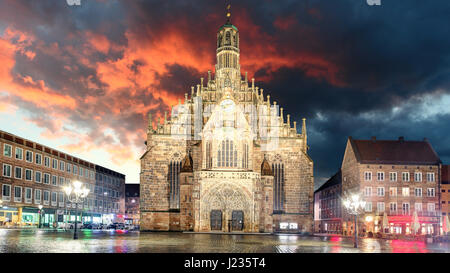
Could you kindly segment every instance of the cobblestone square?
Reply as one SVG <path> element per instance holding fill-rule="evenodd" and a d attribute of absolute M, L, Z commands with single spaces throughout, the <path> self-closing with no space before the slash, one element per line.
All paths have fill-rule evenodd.
<path fill-rule="evenodd" d="M 112 231 L 93 230 L 80 230 L 78 240 L 72 240 L 73 235 L 72 231 L 56 230 L 16 229 L 0 229 L 0 253 L 353 253 L 357 252 L 372 253 L 441 253 L 450 252 L 450 243 L 429 243 L 413 241 L 391 240 L 372 239 L 366 238 L 360 240 L 358 249 L 354 249 L 352 239 L 333 236 L 268 235 L 197 234 L 191 233 L 165 232 Z"/>

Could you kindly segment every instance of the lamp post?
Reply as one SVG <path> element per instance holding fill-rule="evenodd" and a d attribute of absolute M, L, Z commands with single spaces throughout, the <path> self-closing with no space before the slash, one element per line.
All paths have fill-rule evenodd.
<path fill-rule="evenodd" d="M 67 196 L 67 200 L 72 203 L 75 203 L 76 206 L 75 211 L 75 220 L 74 235 L 73 239 L 78 239 L 77 232 L 77 220 L 78 204 L 84 203 L 84 199 L 88 196 L 90 190 L 83 186 L 81 182 L 77 181 L 73 181 L 71 185 L 64 187 L 64 190 Z"/>
<path fill-rule="evenodd" d="M 351 196 L 352 197 L 345 199 L 343 203 L 349 214 L 354 215 L 354 221 L 355 233 L 354 231 L 355 236 L 354 243 L 354 247 L 357 248 L 358 246 L 358 240 L 357 235 L 358 237 L 357 222 L 357 216 L 362 208 L 364 208 L 366 202 L 362 200 L 360 200 L 360 196 L 356 194 L 355 194 Z"/>
<path fill-rule="evenodd" d="M 42 218 L 43 206 L 41 205 L 38 206 L 39 210 L 38 212 L 39 216 L 39 228 L 41 228 L 41 220 Z"/>

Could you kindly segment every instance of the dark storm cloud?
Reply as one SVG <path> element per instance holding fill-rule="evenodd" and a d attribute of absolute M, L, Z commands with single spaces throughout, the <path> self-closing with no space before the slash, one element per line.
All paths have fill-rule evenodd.
<path fill-rule="evenodd" d="M 203 75 L 197 70 L 195 68 L 182 66 L 177 64 L 173 64 L 171 65 L 166 65 L 167 70 L 168 71 L 161 75 L 157 73 L 156 78 L 158 83 L 154 88 L 160 88 L 171 92 L 177 94 L 180 98 L 185 96 L 183 95 L 187 92 L 190 97 L 191 93 L 191 86 L 196 86 L 199 80 Z"/>
<path fill-rule="evenodd" d="M 450 2 L 445 0 L 426 1 L 414 0 L 382 0 L 381 7 L 368 6 L 365 0 L 341 0 L 335 1 L 313 0 L 295 1 L 291 0 L 269 1 L 243 0 L 232 2 L 233 22 L 240 30 L 242 72 L 249 71 L 249 78 L 255 77 L 258 85 L 296 120 L 307 117 L 310 151 L 315 164 L 318 185 L 339 168 L 347 137 L 368 138 L 374 135 L 380 138 L 396 138 L 401 135 L 409 139 L 421 139 L 427 137 L 443 160 L 450 161 L 449 133 L 450 119 L 448 113 L 419 119 L 414 116 L 423 97 L 427 96 L 439 102 L 441 94 L 450 94 Z M 76 126 L 86 130 L 92 140 L 99 144 L 111 142 L 111 138 L 97 130 L 100 126 L 113 127 L 123 145 L 143 145 L 140 139 L 127 137 L 133 132 L 146 130 L 146 122 L 143 112 L 150 112 L 159 117 L 176 99 L 164 100 L 167 94 L 157 92 L 162 91 L 180 98 L 207 73 L 205 66 L 212 70 L 215 60 L 215 38 L 217 28 L 225 21 L 225 1 L 198 0 L 194 1 L 173 0 L 129 1 L 82 1 L 82 7 L 68 7 L 65 1 L 29 1 L 5 0 L 0 2 L 0 29 L 11 28 L 34 36 L 33 43 L 24 47 L 36 55 L 32 58 L 20 52 L 14 56 L 14 82 L 22 86 L 40 88 L 40 80 L 44 81 L 46 86 L 60 93 L 77 99 L 77 107 L 67 115 Z M 47 109 L 15 99 L 16 104 L 29 109 L 33 121 L 40 126 L 55 130 L 55 124 L 45 118 Z M 393 113 L 393 108 L 401 108 L 400 112 Z"/>

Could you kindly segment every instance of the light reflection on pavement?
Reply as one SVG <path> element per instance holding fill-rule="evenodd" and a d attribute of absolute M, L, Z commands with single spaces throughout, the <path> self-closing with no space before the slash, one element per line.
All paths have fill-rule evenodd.
<path fill-rule="evenodd" d="M 18 229 L 12 230 L 0 229 L 0 252 L 25 253 L 116 253 L 135 253 L 139 252 L 150 253 L 158 252 L 166 253 L 170 252 L 193 253 L 315 253 L 334 253 L 375 252 L 416 253 L 439 252 L 450 252 L 450 243 L 429 243 L 413 241 L 391 240 L 386 240 L 367 238 L 359 240 L 359 249 L 353 248 L 353 239 L 334 236 L 310 236 L 288 235 L 243 235 L 201 234 L 170 232 L 150 232 L 85 230 L 79 231 L 79 240 L 73 240 L 73 231 L 55 230 Z"/>

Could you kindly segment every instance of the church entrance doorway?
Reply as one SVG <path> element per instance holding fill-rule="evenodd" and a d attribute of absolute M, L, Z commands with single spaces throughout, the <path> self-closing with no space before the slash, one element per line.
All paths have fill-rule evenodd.
<path fill-rule="evenodd" d="M 212 210 L 210 214 L 210 220 L 211 230 L 222 230 L 222 211 L 218 210 Z"/>
<path fill-rule="evenodd" d="M 238 210 L 240 211 L 232 211 L 232 230 L 242 231 L 244 227 L 244 214 L 242 210 Z"/>

